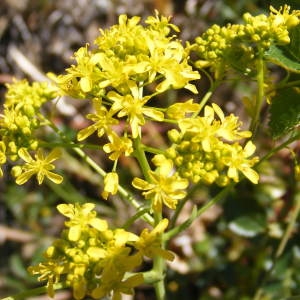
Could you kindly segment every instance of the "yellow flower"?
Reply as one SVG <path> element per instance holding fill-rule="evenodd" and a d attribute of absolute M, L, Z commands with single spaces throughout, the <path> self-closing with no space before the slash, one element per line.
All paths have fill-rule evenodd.
<path fill-rule="evenodd" d="M 49 295 L 52 299 L 54 296 L 54 290 L 53 286 L 54 284 L 59 282 L 60 280 L 60 276 L 65 273 L 66 273 L 68 269 L 66 264 L 54 260 L 50 260 L 48 261 L 40 264 L 36 266 L 30 266 L 28 269 L 29 272 L 34 275 L 40 274 L 39 278 L 38 276 L 38 281 L 43 281 L 47 280 L 47 286 L 46 284 L 48 296 Z"/>
<path fill-rule="evenodd" d="M 131 94 L 121 95 L 113 91 L 110 91 L 107 96 L 113 103 L 111 110 L 118 113 L 118 117 L 122 117 L 126 116 L 132 130 L 132 134 L 133 138 L 140 136 L 141 132 L 141 126 L 145 124 L 145 120 L 143 114 L 157 121 L 163 121 L 164 117 L 163 113 L 155 109 L 156 108 L 144 107 L 144 106 L 151 96 L 147 96 L 143 97 L 140 94 L 140 90 L 134 82 L 130 82 L 129 85 Z"/>
<path fill-rule="evenodd" d="M 233 141 L 240 140 L 246 138 L 252 137 L 252 133 L 249 131 L 241 131 L 239 127 L 243 124 L 242 123 L 236 115 L 230 114 L 231 115 L 225 117 L 223 112 L 220 107 L 216 104 L 212 102 L 212 107 L 214 112 L 219 118 L 221 122 L 220 126 L 217 131 L 217 136 L 218 136 L 229 141 Z"/>
<path fill-rule="evenodd" d="M 193 113 L 199 111 L 201 107 L 200 106 L 198 103 L 193 103 L 193 100 L 191 99 L 187 101 L 182 103 L 176 103 L 168 107 L 167 112 L 166 112 L 169 118 L 176 119 L 174 120 L 184 119 L 188 113 Z"/>
<path fill-rule="evenodd" d="M 61 153 L 59 149 L 55 149 L 50 152 L 46 157 L 41 149 L 38 149 L 36 156 L 35 154 L 35 159 L 33 159 L 26 149 L 22 147 L 18 152 L 19 157 L 23 159 L 26 162 L 25 165 L 19 166 L 14 167 L 12 171 L 16 176 L 16 183 L 20 185 L 26 182 L 34 175 L 36 175 L 38 183 L 41 184 L 46 177 L 55 183 L 59 184 L 63 181 L 63 177 L 55 173 L 51 172 L 55 167 L 52 162 L 60 157 L 60 153 Z"/>
<path fill-rule="evenodd" d="M 89 114 L 85 117 L 91 120 L 95 123 L 79 131 L 77 135 L 77 140 L 81 141 L 85 139 L 96 131 L 97 131 L 98 137 L 100 137 L 105 133 L 109 133 L 111 130 L 111 126 L 117 124 L 118 124 L 118 120 L 117 120 L 112 117 L 114 113 L 115 112 L 109 111 L 103 106 L 101 104 L 101 100 L 97 99 L 93 100 L 93 106 L 96 112 L 95 114 Z"/>
<path fill-rule="evenodd" d="M 5 144 L 2 140 L 1 142 L 0 140 L 0 167 L 1 165 L 5 163 L 6 161 L 6 154 L 5 156 L 6 148 Z M 1 168 L 1 166 L 0 168 L 0 177 L 4 176 L 3 175 L 3 172 Z"/>
<path fill-rule="evenodd" d="M 92 297 L 96 299 L 101 299 L 106 296 L 110 294 L 112 291 L 112 300 L 121 300 L 122 298 L 121 294 L 123 294 L 132 295 L 134 292 L 133 288 L 143 283 L 144 279 L 142 274 L 136 274 L 122 281 L 122 278 L 119 278 L 119 276 L 116 276 L 119 272 L 117 265 L 110 270 L 110 275 L 108 279 L 104 281 L 101 281 L 101 283 L 99 287 L 95 288 L 92 292 Z"/>
<path fill-rule="evenodd" d="M 103 146 L 103 150 L 107 153 L 111 153 L 109 157 L 112 160 L 118 160 L 119 157 L 123 154 L 125 154 L 125 156 L 129 156 L 133 151 L 132 144 L 132 140 L 126 137 L 119 137 L 116 133 L 112 131 L 108 136 L 108 138 L 110 141 L 110 143 L 106 144 Z"/>
<path fill-rule="evenodd" d="M 178 200 L 183 199 L 186 195 L 186 191 L 184 191 L 188 185 L 188 181 L 179 177 L 180 176 L 173 174 L 173 165 L 170 160 L 166 160 L 164 164 L 155 171 L 150 171 L 148 172 L 150 182 L 144 180 L 139 178 L 133 178 L 132 185 L 136 188 L 140 190 L 146 190 L 142 193 L 146 199 L 151 200 L 151 208 L 155 211 L 162 211 L 162 204 L 164 204 L 170 208 L 175 210 Z"/>
<path fill-rule="evenodd" d="M 95 204 L 91 203 L 86 203 L 81 206 L 78 204 L 72 205 L 74 204 L 61 204 L 57 206 L 58 211 L 62 214 L 70 219 L 70 221 L 65 222 L 65 226 L 69 227 L 68 239 L 71 241 L 79 241 L 82 231 L 89 230 L 89 226 L 93 227 L 99 231 L 104 231 L 108 228 L 107 222 L 96 217 L 96 211 L 93 211 Z"/>
<path fill-rule="evenodd" d="M 109 195 L 114 195 L 116 194 L 118 190 L 119 182 L 118 174 L 115 172 L 109 172 L 111 173 L 107 173 L 104 178 L 104 190 L 101 195 L 105 199 L 107 199 Z"/>
<path fill-rule="evenodd" d="M 300 23 L 300 19 L 299 18 L 300 14 L 300 10 L 293 10 L 290 14 L 290 8 L 292 8 L 288 5 L 284 5 L 282 8 L 282 5 L 278 11 L 274 7 L 270 6 L 270 12 L 271 10 L 270 18 L 275 26 L 277 26 L 286 25 L 288 28 L 296 26 Z"/>
<path fill-rule="evenodd" d="M 237 183 L 239 180 L 238 171 L 242 172 L 249 180 L 255 184 L 257 184 L 259 179 L 258 173 L 251 168 L 258 160 L 258 156 L 251 159 L 247 159 L 255 152 L 256 146 L 250 141 L 248 141 L 244 148 L 237 144 L 232 145 L 230 152 L 230 156 L 222 158 L 224 164 L 229 167 L 227 173 L 228 177 L 233 179 Z"/>
<path fill-rule="evenodd" d="M 163 219 L 158 223 L 154 229 L 150 231 L 148 228 L 144 229 L 140 235 L 138 241 L 134 242 L 134 246 L 141 254 L 146 256 L 150 258 L 153 258 L 157 256 L 162 256 L 164 259 L 169 260 L 173 260 L 174 256 L 171 252 L 166 250 L 162 248 L 162 235 L 168 225 L 168 219 Z"/>

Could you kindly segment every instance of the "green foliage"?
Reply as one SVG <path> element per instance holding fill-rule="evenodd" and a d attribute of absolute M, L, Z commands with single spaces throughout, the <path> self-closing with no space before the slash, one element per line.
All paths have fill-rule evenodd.
<path fill-rule="evenodd" d="M 292 88 L 284 89 L 279 91 L 273 99 L 270 108 L 270 119 L 269 124 L 272 136 L 275 138 L 278 138 L 286 134 L 295 130 L 298 125 L 299 127 L 300 121 L 300 93 L 296 89 Z"/>
<path fill-rule="evenodd" d="M 265 52 L 265 57 L 272 62 L 286 69 L 291 72 L 298 73 L 300 72 L 300 52 L 299 48 L 300 38 L 300 26 L 298 25 L 290 30 L 290 43 L 286 46 L 277 46 L 273 44 L 268 51 Z"/>

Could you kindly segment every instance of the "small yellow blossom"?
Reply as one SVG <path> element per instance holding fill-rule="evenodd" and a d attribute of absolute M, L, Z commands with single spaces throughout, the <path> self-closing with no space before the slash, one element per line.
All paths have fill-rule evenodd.
<path fill-rule="evenodd" d="M 180 178 L 177 174 L 173 174 L 173 165 L 171 161 L 166 161 L 166 163 L 154 171 L 150 171 L 148 172 L 150 182 L 144 180 L 137 177 L 133 179 L 132 185 L 136 188 L 140 190 L 144 190 L 143 194 L 145 198 L 151 201 L 151 207 L 154 211 L 158 211 L 158 212 L 162 210 L 162 205 L 164 204 L 170 208 L 175 210 L 178 200 L 183 199 L 186 195 L 186 189 L 188 185 L 188 180 Z"/>
<path fill-rule="evenodd" d="M 121 300 L 122 298 L 121 294 L 124 294 L 131 295 L 134 293 L 133 288 L 136 286 L 141 285 L 144 281 L 143 275 L 141 274 L 136 274 L 122 281 L 122 277 L 121 279 L 117 276 L 116 275 L 119 271 L 117 267 L 115 267 L 110 270 L 110 274 L 114 276 L 110 276 L 108 280 L 104 281 L 102 281 L 99 287 L 95 288 L 92 292 L 92 297 L 96 299 L 101 299 L 106 296 L 110 294 L 112 291 L 112 300 Z"/>
<path fill-rule="evenodd" d="M 74 204 L 61 204 L 57 206 L 59 212 L 71 220 L 65 222 L 65 224 L 69 229 L 68 239 L 71 241 L 79 241 L 82 231 L 89 230 L 89 226 L 93 227 L 99 231 L 103 231 L 107 229 L 107 222 L 96 217 L 96 213 L 97 212 L 93 211 L 95 204 L 91 203 L 86 203 L 81 206 L 78 204 L 72 205 Z"/>
<path fill-rule="evenodd" d="M 133 151 L 132 144 L 132 140 L 126 137 L 119 137 L 116 133 L 112 131 L 108 136 L 108 138 L 110 141 L 110 143 L 106 144 L 103 146 L 103 150 L 107 153 L 111 153 L 109 157 L 112 160 L 118 160 L 118 159 L 123 153 L 125 156 L 129 156 Z"/>
<path fill-rule="evenodd" d="M 43 281 L 47 280 L 47 286 L 46 284 L 48 295 L 53 298 L 54 296 L 54 289 L 53 285 L 59 282 L 60 280 L 60 276 L 65 273 L 67 272 L 67 265 L 63 263 L 64 262 L 58 263 L 59 262 L 53 260 L 49 260 L 49 261 L 40 264 L 36 266 L 32 266 L 28 268 L 29 272 L 34 275 L 39 274 L 38 281 Z"/>
<path fill-rule="evenodd" d="M 5 156 L 6 148 L 5 143 L 2 141 L 0 141 L 0 166 L 6 162 L 6 154 Z M 4 176 L 3 175 L 3 172 L 1 168 L 1 166 L 0 168 L 0 177 Z"/>
<path fill-rule="evenodd" d="M 150 231 L 148 228 L 144 229 L 140 235 L 139 239 L 134 244 L 134 245 L 138 251 L 139 251 L 144 255 L 150 258 L 154 258 L 156 256 L 161 256 L 165 259 L 169 260 L 173 260 L 174 256 L 171 252 L 161 248 L 162 242 L 162 235 L 165 230 L 168 226 L 168 219 L 163 219 L 158 223 L 154 229 Z"/>
<path fill-rule="evenodd" d="M 149 96 L 141 97 L 139 89 L 135 83 L 130 82 L 130 88 L 131 94 L 121 95 L 113 91 L 109 92 L 107 96 L 113 103 L 111 110 L 118 113 L 118 117 L 122 117 L 126 116 L 132 130 L 133 139 L 141 135 L 141 126 L 145 124 L 144 114 L 145 115 L 157 121 L 163 121 L 164 117 L 163 113 L 154 108 L 147 107 L 143 107 L 151 97 Z"/>
<path fill-rule="evenodd" d="M 290 13 L 291 6 L 285 4 L 282 8 L 282 6 L 277 10 L 272 6 L 270 6 L 270 10 L 271 12 L 270 17 L 274 26 L 280 26 L 284 25 L 288 28 L 294 27 L 298 25 L 300 22 L 300 10 L 294 10 Z"/>
<path fill-rule="evenodd" d="M 201 107 L 200 106 L 198 103 L 193 103 L 193 100 L 191 99 L 187 101 L 182 103 L 176 103 L 168 107 L 167 112 L 166 112 L 168 117 L 176 120 L 182 119 L 186 118 L 188 113 L 193 113 L 199 111 Z"/>
<path fill-rule="evenodd" d="M 110 172 L 109 174 L 108 172 L 104 178 L 104 189 L 101 195 L 105 199 L 107 199 L 109 195 L 114 195 L 116 194 L 118 190 L 119 182 L 118 174 L 115 172 Z"/>
<path fill-rule="evenodd" d="M 232 178 L 235 182 L 239 181 L 238 171 L 242 172 L 249 180 L 255 184 L 258 184 L 259 176 L 257 172 L 251 168 L 254 164 L 258 162 L 258 157 L 251 158 L 253 159 L 248 159 L 248 157 L 252 156 L 256 148 L 254 144 L 249 140 L 243 149 L 239 144 L 234 144 L 231 148 L 231 153 L 230 157 L 223 157 L 222 159 L 229 168 L 227 173 L 229 178 Z"/>
<path fill-rule="evenodd" d="M 77 140 L 81 141 L 85 139 L 96 131 L 97 131 L 98 137 L 100 137 L 104 134 L 106 133 L 110 133 L 112 124 L 113 125 L 118 124 L 118 120 L 116 120 L 113 116 L 114 112 L 110 111 L 106 111 L 108 110 L 101 104 L 101 100 L 97 99 L 96 98 L 93 102 L 93 106 L 96 112 L 95 114 L 87 114 L 86 118 L 91 120 L 95 123 L 79 131 L 77 135 Z"/>
<path fill-rule="evenodd" d="M 45 82 L 33 82 L 31 85 L 27 80 L 15 80 L 10 84 L 6 84 L 7 90 L 5 97 L 5 108 L 12 108 L 21 112 L 29 117 L 33 117 L 36 111 L 36 110 L 40 108 L 42 104 L 56 97 L 55 89 Z"/>
<path fill-rule="evenodd" d="M 20 185 L 26 182 L 34 175 L 36 175 L 38 183 L 41 184 L 46 177 L 55 183 L 59 184 L 63 181 L 63 177 L 50 171 L 56 167 L 51 163 L 55 160 L 59 158 L 61 153 L 59 149 L 55 149 L 50 152 L 46 157 L 41 149 L 38 149 L 37 154 L 35 154 L 35 159 L 31 157 L 31 156 L 25 148 L 21 148 L 18 152 L 19 157 L 25 161 L 25 165 L 20 166 L 16 166 L 12 171 L 16 176 L 16 183 Z"/>

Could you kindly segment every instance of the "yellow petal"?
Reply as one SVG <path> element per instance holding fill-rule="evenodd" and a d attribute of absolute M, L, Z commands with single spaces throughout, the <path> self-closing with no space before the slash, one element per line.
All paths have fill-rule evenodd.
<path fill-rule="evenodd" d="M 242 172 L 252 183 L 257 184 L 259 180 L 259 176 L 257 172 L 250 168 L 246 168 L 242 170 Z"/>
<path fill-rule="evenodd" d="M 84 78 L 81 78 L 79 84 L 80 84 L 80 88 L 81 88 L 83 92 L 90 92 L 92 89 L 92 83 L 90 79 L 91 78 L 86 77 L 82 77 Z"/>
<path fill-rule="evenodd" d="M 104 220 L 102 220 L 98 218 L 95 218 L 89 221 L 89 223 L 90 225 L 100 231 L 103 231 L 107 229 L 108 227 L 108 225 L 106 221 Z"/>
<path fill-rule="evenodd" d="M 135 177 L 132 182 L 133 187 L 135 187 L 137 189 L 143 190 L 148 188 L 150 184 L 146 181 L 142 179 Z"/>
<path fill-rule="evenodd" d="M 47 175 L 48 180 L 49 179 L 56 184 L 59 184 L 63 181 L 63 177 L 61 175 L 51 172 L 47 172 L 46 177 Z"/>
<path fill-rule="evenodd" d="M 68 235 L 68 239 L 71 241 L 78 241 L 80 237 L 81 233 L 81 229 L 80 225 L 77 225 L 70 227 Z"/>
<path fill-rule="evenodd" d="M 32 158 L 28 152 L 25 148 L 21 148 L 18 152 L 18 155 L 26 162 L 31 162 L 33 159 Z"/>

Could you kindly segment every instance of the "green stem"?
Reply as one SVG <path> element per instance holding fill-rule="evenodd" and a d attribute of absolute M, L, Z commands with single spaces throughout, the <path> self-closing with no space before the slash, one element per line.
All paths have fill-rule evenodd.
<path fill-rule="evenodd" d="M 141 168 L 144 176 L 147 181 L 150 181 L 149 174 L 149 172 L 151 169 L 148 162 L 147 158 L 144 151 L 144 147 L 142 143 L 141 144 L 141 139 L 142 138 L 138 137 L 133 140 L 134 150 L 134 155 L 138 161 Z"/>
<path fill-rule="evenodd" d="M 212 83 L 210 88 L 209 89 L 206 93 L 201 100 L 199 104 L 200 106 L 198 110 L 198 111 L 193 113 L 193 117 L 196 117 L 201 111 L 214 92 L 218 86 L 220 82 L 217 79 L 216 81 Z"/>
<path fill-rule="evenodd" d="M 149 209 L 148 206 L 147 208 L 141 209 L 134 215 L 127 220 L 122 227 L 123 228 L 126 230 L 137 220 L 141 218 L 144 214 L 148 213 Z"/>
<path fill-rule="evenodd" d="M 258 300 L 262 299 L 263 293 L 263 287 L 267 280 L 271 275 L 273 271 L 274 270 L 279 257 L 283 254 L 283 252 L 292 233 L 295 227 L 296 222 L 300 212 L 300 196 L 297 194 L 295 198 L 295 208 L 292 212 L 289 221 L 288 225 L 285 231 L 277 249 L 275 253 L 274 260 L 272 267 L 268 270 L 260 284 L 260 286 L 256 292 L 254 296 L 253 300 Z"/>
<path fill-rule="evenodd" d="M 291 235 L 296 223 L 300 210 L 300 196 L 299 194 L 295 196 L 295 207 L 290 216 L 288 225 L 284 234 L 281 240 L 277 250 L 275 254 L 275 259 L 279 258 L 282 254 Z"/>
<path fill-rule="evenodd" d="M 250 129 L 254 135 L 258 127 L 260 115 L 260 113 L 264 98 L 264 62 L 263 55 L 262 51 L 260 51 L 259 56 L 257 60 L 257 78 L 256 76 L 257 84 L 257 91 L 256 100 L 253 118 L 252 119 L 250 127 Z"/>
<path fill-rule="evenodd" d="M 300 85 L 300 80 L 294 80 L 296 81 L 292 81 L 285 83 L 285 82 L 277 84 L 275 88 L 271 90 L 269 90 L 269 93 L 271 93 L 280 89 L 284 89 L 289 87 L 293 87 L 296 86 L 296 87 Z"/>
<path fill-rule="evenodd" d="M 143 147 L 144 151 L 149 153 L 156 154 L 164 154 L 165 152 L 166 151 L 157 148 L 146 146 L 143 145 Z"/>
<path fill-rule="evenodd" d="M 88 156 L 87 156 L 85 152 L 78 148 L 74 148 L 73 150 L 82 158 L 83 158 L 86 163 L 91 167 L 99 174 L 103 177 L 105 177 L 106 173 L 99 165 Z M 124 198 L 128 200 L 128 202 L 132 204 L 137 210 L 141 209 L 141 204 L 137 202 L 133 196 L 124 188 L 120 185 L 118 187 L 118 191 Z M 154 220 L 148 213 L 143 215 L 143 219 L 147 222 L 152 225 L 154 224 Z"/>
<path fill-rule="evenodd" d="M 33 289 L 27 290 L 23 292 L 19 293 L 15 295 L 3 298 L 0 300 L 22 300 L 27 299 L 30 297 L 40 295 L 46 293 L 47 293 L 47 287 L 43 286 L 44 287 L 40 287 Z M 58 283 L 53 285 L 54 290 L 57 290 L 65 288 L 67 286 L 61 283 Z"/>
<path fill-rule="evenodd" d="M 179 201 L 179 202 L 173 215 L 170 221 L 169 229 L 170 228 L 174 228 L 176 224 L 178 218 L 184 206 L 189 199 L 189 198 L 187 195 L 183 200 Z"/>
<path fill-rule="evenodd" d="M 153 265 L 152 272 L 156 274 L 161 279 L 156 281 L 154 284 L 156 295 L 157 300 L 165 300 L 165 294 L 164 275 L 166 266 L 165 261 L 162 257 L 156 256 L 153 260 Z M 150 167 L 147 158 L 145 154 L 143 145 L 139 136 L 133 141 L 134 147 L 134 154 L 137 159 L 142 170 L 144 176 L 147 181 L 151 182 L 149 175 Z M 154 212 L 154 222 L 156 226 L 161 220 L 162 218 L 162 212 Z M 162 246 L 160 247 L 164 248 L 165 246 L 162 240 Z"/>
<path fill-rule="evenodd" d="M 300 133 L 298 133 L 289 138 L 289 139 L 278 146 L 272 149 L 272 150 L 259 160 L 259 162 L 254 166 L 256 167 L 264 161 L 270 158 L 271 157 L 280 150 L 286 147 L 291 143 L 296 140 L 300 139 Z"/>
<path fill-rule="evenodd" d="M 227 187 L 223 189 L 212 199 L 204 205 L 198 210 L 194 209 L 190 217 L 183 223 L 169 231 L 164 235 L 164 239 L 167 241 L 178 234 L 183 231 L 190 226 L 192 222 L 211 207 L 214 205 L 226 196 L 232 189 L 235 185 L 237 183 L 232 183 L 227 186 Z"/>
<path fill-rule="evenodd" d="M 156 294 L 156 299 L 159 300 L 165 300 L 166 296 L 164 279 L 166 264 L 164 259 L 160 256 L 156 256 L 154 259 L 153 264 L 153 269 L 154 273 L 159 274 L 157 275 L 160 279 L 156 282 L 155 281 L 154 286 Z"/>
<path fill-rule="evenodd" d="M 99 150 L 99 145 L 89 144 L 80 144 L 70 143 L 66 144 L 65 142 L 43 142 L 45 141 L 39 143 L 39 145 L 43 147 L 55 148 L 55 147 L 70 148 L 78 148 L 83 149 L 81 148 L 88 149 L 94 149 Z"/>

